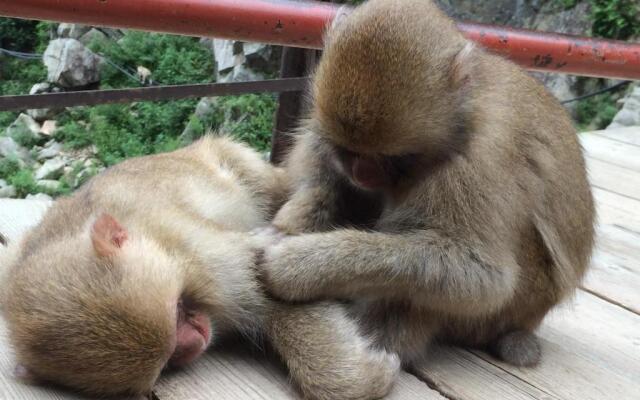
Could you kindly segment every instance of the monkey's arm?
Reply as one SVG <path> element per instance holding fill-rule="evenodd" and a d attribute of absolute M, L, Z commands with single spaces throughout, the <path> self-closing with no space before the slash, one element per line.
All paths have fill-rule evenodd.
<path fill-rule="evenodd" d="M 519 268 L 515 261 L 497 246 L 492 251 L 477 241 L 473 243 L 464 243 L 437 229 L 423 230 L 400 234 L 392 234 L 344 229 L 325 233 L 308 234 L 284 239 L 276 245 L 267 248 L 263 268 L 267 285 L 275 295 L 287 300 L 302 301 L 320 298 L 357 298 L 370 295 L 389 298 L 410 298 L 421 303 L 449 311 L 454 310 L 475 313 L 480 309 L 485 310 L 494 309 L 508 301 L 513 292 Z"/>
<path fill-rule="evenodd" d="M 287 161 L 287 170 L 293 182 L 294 191 L 291 197 L 274 218 L 273 223 L 279 230 L 288 234 L 296 234 L 304 232 L 317 232 L 329 230 L 337 220 L 339 191 L 338 175 L 331 169 L 330 164 L 327 160 L 327 147 L 313 135 L 303 135 L 297 139 L 297 143 Z"/>

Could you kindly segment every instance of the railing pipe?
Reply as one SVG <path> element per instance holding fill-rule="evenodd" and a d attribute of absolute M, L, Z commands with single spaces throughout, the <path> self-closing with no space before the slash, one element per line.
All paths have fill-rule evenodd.
<path fill-rule="evenodd" d="M 14 17 L 153 31 L 195 36 L 206 36 L 308 48 L 321 48 L 325 26 L 334 18 L 339 9 L 337 5 L 306 0 L 301 1 L 285 0 L 0 0 L 0 15 Z M 628 79 L 640 79 L 640 44 L 606 40 L 600 40 L 564 35 L 461 22 L 458 26 L 466 36 L 496 53 L 510 58 L 526 69 L 601 77 Z"/>

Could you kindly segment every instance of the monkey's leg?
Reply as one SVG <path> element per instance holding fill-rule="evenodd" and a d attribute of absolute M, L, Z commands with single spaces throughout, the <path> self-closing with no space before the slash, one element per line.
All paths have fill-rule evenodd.
<path fill-rule="evenodd" d="M 541 351 L 539 342 L 536 336 L 532 332 L 524 331 L 514 331 L 499 338 L 489 346 L 489 351 L 502 360 L 516 366 L 534 366 L 540 361 L 541 355 Z"/>
<path fill-rule="evenodd" d="M 388 393 L 399 370 L 399 360 L 397 356 L 382 350 L 372 349 L 370 341 L 360 334 L 356 322 L 348 316 L 343 306 L 326 302 L 312 305 L 277 305 L 268 326 L 268 333 L 274 346 L 286 363 L 292 377 L 306 398 L 320 400 L 360 400 L 381 398 Z"/>
<path fill-rule="evenodd" d="M 344 229 L 323 233 L 309 234 L 286 238 L 275 245 L 266 249 L 263 270 L 266 285 L 275 295 L 285 299 L 302 301 L 321 298 L 361 298 L 367 296 L 407 299 L 432 309 L 463 316 L 495 311 L 512 297 L 520 268 L 510 255 L 497 249 L 486 249 L 482 243 L 470 243 L 457 240 L 439 230 L 431 229 L 402 234 L 391 234 Z"/>

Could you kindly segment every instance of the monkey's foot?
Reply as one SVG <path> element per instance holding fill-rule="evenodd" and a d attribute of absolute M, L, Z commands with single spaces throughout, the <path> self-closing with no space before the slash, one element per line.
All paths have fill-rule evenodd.
<path fill-rule="evenodd" d="M 537 338 L 533 333 L 525 331 L 514 331 L 499 338 L 491 347 L 492 353 L 502 360 L 516 366 L 524 366 L 528 367 L 533 366 L 539 363 L 541 356 L 541 350 L 539 342 Z"/>
<path fill-rule="evenodd" d="M 388 394 L 400 370 L 400 361 L 397 355 L 381 350 L 375 350 L 367 348 L 365 352 L 358 354 L 353 354 L 354 358 L 360 358 L 360 360 L 351 359 L 347 364 L 341 367 L 337 365 L 331 376 L 325 375 L 316 381 L 312 387 L 301 387 L 306 399 L 321 400 L 370 400 L 382 398 Z"/>

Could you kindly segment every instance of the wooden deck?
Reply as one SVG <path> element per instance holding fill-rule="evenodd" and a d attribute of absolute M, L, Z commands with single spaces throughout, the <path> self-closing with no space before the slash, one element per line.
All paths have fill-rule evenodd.
<path fill-rule="evenodd" d="M 530 369 L 508 366 L 481 352 L 450 348 L 435 348 L 425 363 L 412 374 L 402 373 L 389 398 L 398 400 L 421 399 L 489 400 L 508 399 L 640 400 L 640 128 L 581 134 L 599 214 L 598 238 L 591 271 L 574 299 L 551 314 L 539 330 L 543 351 L 543 361 L 538 367 Z M 213 351 L 185 370 L 162 377 L 153 394 L 160 400 L 199 399 L 296 399 L 297 395 L 290 385 L 284 369 L 266 357 L 237 349 L 224 352 Z M 6 331 L 0 322 L 0 399 L 82 399 L 56 389 L 27 386 L 16 382 L 11 375 L 13 364 L 10 350 L 6 344 Z M 35 222 L 47 204 L 3 199 L 0 203 L 0 233 L 13 238 L 26 226 Z"/>

